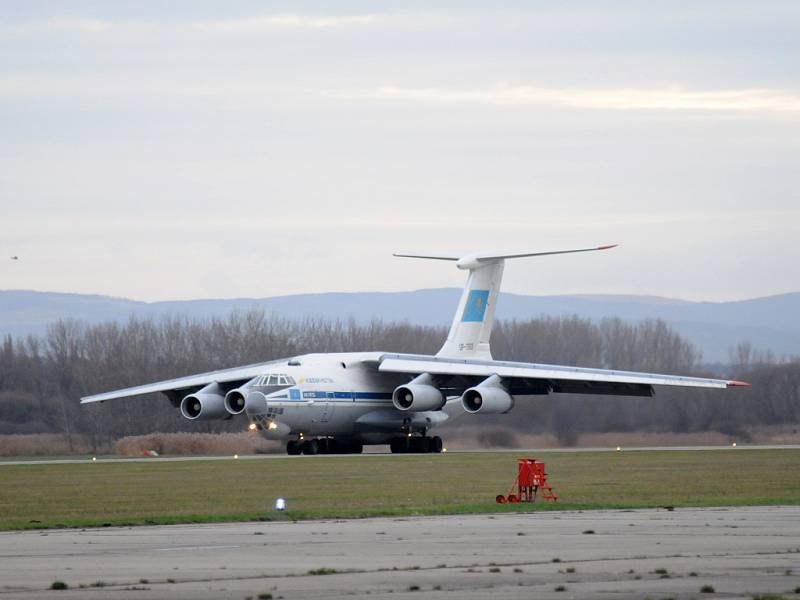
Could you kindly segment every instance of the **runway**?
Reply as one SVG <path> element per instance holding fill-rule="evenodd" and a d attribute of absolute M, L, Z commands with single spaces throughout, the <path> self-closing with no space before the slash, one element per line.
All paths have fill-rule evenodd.
<path fill-rule="evenodd" d="M 657 451 L 704 451 L 708 450 L 723 451 L 800 449 L 799 444 L 775 444 L 753 445 L 739 444 L 735 446 L 673 446 L 616 448 L 602 447 L 571 448 L 503 449 L 455 450 L 450 453 L 504 453 L 527 454 L 611 452 L 621 451 L 626 452 Z M 95 462 L 176 462 L 206 460 L 257 460 L 286 459 L 291 460 L 306 459 L 315 460 L 315 456 L 288 456 L 283 453 L 270 454 L 242 455 L 235 457 L 229 455 L 219 456 L 196 455 L 192 456 L 134 457 L 104 456 L 94 457 Z M 12 457 L 0 457 L 0 466 L 66 464 L 81 464 L 93 461 L 92 455 L 78 458 L 40 458 L 31 457 L 20 459 Z M 394 456 L 388 451 L 368 451 L 359 456 L 369 457 L 380 456 Z M 320 456 L 354 456 L 334 454 Z M 400 454 L 395 456 L 408 456 Z"/>
<path fill-rule="evenodd" d="M 523 599 L 538 598 L 626 598 L 703 597 L 750 598 L 755 594 L 791 592 L 800 585 L 800 506 L 571 512 L 267 523 L 242 523 L 0 533 L 0 598 L 116 598 L 133 599 L 188 598 L 196 599 L 282 597 L 287 599 L 361 597 L 385 599 L 403 597 Z M 70 585 L 68 590 L 51 592 L 48 588 L 57 579 Z M 700 593 L 704 585 L 714 589 L 714 593 Z"/>

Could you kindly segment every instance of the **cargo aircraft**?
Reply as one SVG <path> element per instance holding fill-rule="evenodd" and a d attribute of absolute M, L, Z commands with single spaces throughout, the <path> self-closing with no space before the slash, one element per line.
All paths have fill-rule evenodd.
<path fill-rule="evenodd" d="M 401 257 L 455 262 L 456 267 L 469 273 L 448 336 L 436 356 L 384 352 L 307 354 L 268 362 L 188 376 L 84 397 L 80 403 L 91 403 L 157 392 L 163 393 L 187 420 L 228 419 L 241 414 L 248 418 L 250 430 L 259 431 L 268 439 L 286 440 L 287 454 L 361 453 L 365 444 L 389 444 L 392 452 L 441 452 L 443 439 L 428 433 L 454 416 L 466 413 L 477 415 L 508 413 L 514 406 L 532 396 L 555 394 L 588 394 L 630 396 L 652 396 L 656 386 L 723 388 L 749 385 L 738 381 L 494 360 L 490 350 L 490 337 L 506 259 L 607 250 L 614 245 L 561 251 L 510 253 L 476 253 L 464 256 L 428 254 L 394 254 Z"/>

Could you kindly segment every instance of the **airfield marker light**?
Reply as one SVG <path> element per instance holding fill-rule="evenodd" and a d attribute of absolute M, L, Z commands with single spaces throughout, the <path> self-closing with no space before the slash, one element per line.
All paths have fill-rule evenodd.
<path fill-rule="evenodd" d="M 283 497 L 278 497 L 275 502 L 275 510 L 282 512 L 286 507 L 286 503 Z"/>
<path fill-rule="evenodd" d="M 621 451 L 621 447 L 619 446 L 617 446 L 616 449 L 616 451 Z"/>
<path fill-rule="evenodd" d="M 97 458 L 96 460 L 96 457 L 93 456 L 92 458 L 92 462 L 96 462 Z"/>
<path fill-rule="evenodd" d="M 257 425 L 254 423 L 250 423 L 248 427 L 249 431 L 254 431 L 257 429 Z"/>
<path fill-rule="evenodd" d="M 239 459 L 239 455 L 237 454 L 235 454 L 234 457 L 234 459 Z"/>
<path fill-rule="evenodd" d="M 735 443 L 734 441 L 732 444 L 732 448 L 733 447 L 735 448 L 737 445 L 736 441 Z"/>
<path fill-rule="evenodd" d="M 445 453 L 447 452 L 447 448 L 442 448 L 442 452 Z"/>

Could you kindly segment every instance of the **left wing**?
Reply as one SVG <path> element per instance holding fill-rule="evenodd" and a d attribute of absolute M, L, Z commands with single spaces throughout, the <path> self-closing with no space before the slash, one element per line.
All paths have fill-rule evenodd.
<path fill-rule="evenodd" d="M 672 386 L 710 388 L 749 387 L 748 383 L 732 380 L 725 380 L 578 367 L 543 364 L 444 358 L 430 356 L 399 354 L 383 354 L 378 367 L 381 372 L 416 374 L 427 373 L 451 378 L 452 390 L 460 389 L 459 379 L 463 381 L 463 386 L 468 387 L 495 374 L 509 384 L 511 394 L 526 395 L 557 393 L 621 395 L 626 396 L 648 396 L 653 394 L 653 386 Z"/>

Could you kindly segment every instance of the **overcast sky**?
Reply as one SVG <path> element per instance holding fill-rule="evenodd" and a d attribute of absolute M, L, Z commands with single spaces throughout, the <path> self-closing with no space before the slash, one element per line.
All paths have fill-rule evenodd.
<path fill-rule="evenodd" d="M 504 290 L 521 293 L 633 293 L 701 300 L 739 299 L 800 290 L 800 3 L 796 2 L 354 2 L 23 2 L 0 3 L 0 288 L 109 294 L 145 300 L 283 295 L 302 292 L 399 290 L 462 285 L 464 275 L 450 264 L 391 258 L 392 251 L 550 250 L 614 242 L 622 246 L 604 253 L 512 261 L 507 267 Z"/>

